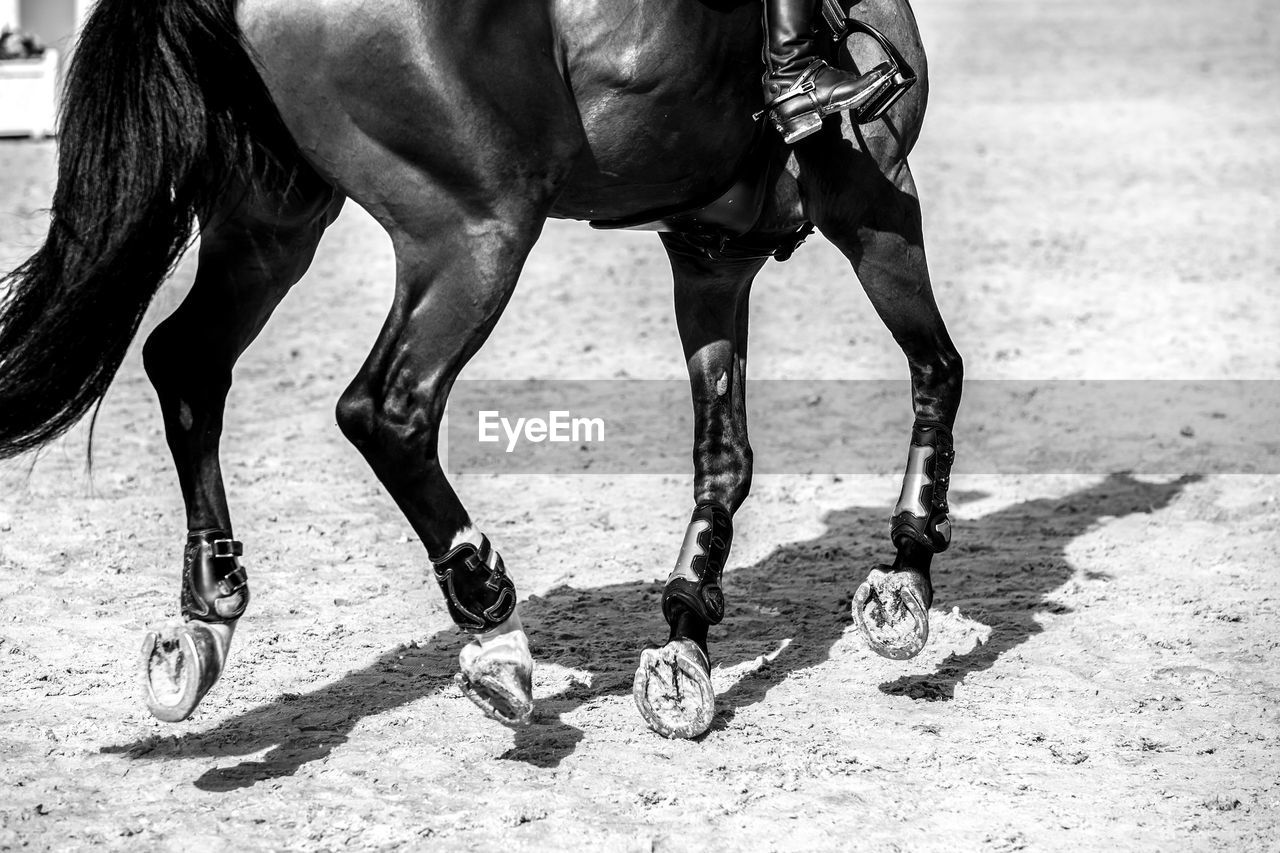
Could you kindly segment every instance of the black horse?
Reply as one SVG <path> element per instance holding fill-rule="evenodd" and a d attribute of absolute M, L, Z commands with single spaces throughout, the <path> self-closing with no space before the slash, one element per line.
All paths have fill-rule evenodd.
<path fill-rule="evenodd" d="M 475 527 L 443 473 L 436 446 L 444 403 L 458 373 L 493 329 L 548 216 L 619 226 L 651 224 L 660 230 L 674 270 L 676 307 L 696 412 L 694 516 L 662 601 L 672 634 L 666 647 L 644 653 L 634 687 L 640 710 L 657 731 L 687 737 L 706 729 L 713 709 L 706 630 L 724 614 L 719 578 L 729 548 L 732 515 L 748 495 L 751 475 L 744 395 L 749 286 L 768 257 L 786 257 L 814 226 L 841 250 L 909 361 L 916 421 L 903 491 L 893 517 L 894 564 L 877 569 L 855 597 L 855 616 L 876 649 L 893 657 L 914 655 L 927 637 L 930 560 L 948 541 L 946 490 L 963 369 L 932 296 L 923 247 L 920 208 L 907 159 L 923 120 L 928 80 L 919 36 L 907 0 L 863 0 L 849 39 L 830 33 L 832 59 L 851 69 L 891 61 L 913 87 L 864 127 L 840 115 L 790 150 L 760 122 L 760 6 L 747 0 L 676 0 L 555 3 L 544 0 L 346 0 L 316 4 L 279 0 L 101 0 L 87 22 L 66 87 L 57 185 L 48 240 L 8 281 L 0 321 L 0 457 L 36 448 L 66 430 L 104 395 L 153 296 L 200 226 L 199 269 L 189 297 L 147 340 L 143 362 L 158 393 L 188 515 L 180 622 L 148 635 L 142 654 L 149 706 L 161 720 L 185 719 L 219 676 L 249 593 L 219 469 L 218 444 L 233 365 L 310 262 L 318 242 L 348 196 L 369 211 L 390 233 L 397 258 L 397 293 L 379 340 L 337 406 L 338 423 L 400 506 L 427 549 L 456 623 L 478 635 L 461 653 L 462 685 L 488 713 L 509 723 L 529 720 L 531 662 L 512 583 L 497 552 Z"/>

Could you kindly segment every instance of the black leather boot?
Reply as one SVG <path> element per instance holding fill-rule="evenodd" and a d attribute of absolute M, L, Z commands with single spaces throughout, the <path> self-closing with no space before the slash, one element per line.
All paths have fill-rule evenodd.
<path fill-rule="evenodd" d="M 824 116 L 847 110 L 854 110 L 856 120 L 859 107 L 870 103 L 892 82 L 893 70 L 889 63 L 882 63 L 863 75 L 855 75 L 830 66 L 820 57 L 812 25 L 822 0 L 765 0 L 766 72 L 763 79 L 767 113 L 788 145 L 819 131 Z"/>

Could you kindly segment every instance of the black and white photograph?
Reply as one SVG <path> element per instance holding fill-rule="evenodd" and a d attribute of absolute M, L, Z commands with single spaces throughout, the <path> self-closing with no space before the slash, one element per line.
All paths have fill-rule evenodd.
<path fill-rule="evenodd" d="M 1072 851 L 1275 851 L 1280 843 L 1280 6 L 1272 0 L 284 0 L 0 0 L 0 851 Z"/>

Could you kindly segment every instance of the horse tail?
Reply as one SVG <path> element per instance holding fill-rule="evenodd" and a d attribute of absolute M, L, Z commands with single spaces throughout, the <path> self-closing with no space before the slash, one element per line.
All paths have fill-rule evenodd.
<path fill-rule="evenodd" d="M 61 435 L 102 398 L 120 365 L 154 295 L 192 241 L 196 220 L 211 214 L 232 186 L 249 187 L 286 163 L 296 163 L 295 152 L 234 19 L 235 0 L 100 0 L 85 23 L 66 81 L 62 106 L 57 180 L 47 237 L 37 252 L 0 282 L 0 460 L 38 447 Z"/>

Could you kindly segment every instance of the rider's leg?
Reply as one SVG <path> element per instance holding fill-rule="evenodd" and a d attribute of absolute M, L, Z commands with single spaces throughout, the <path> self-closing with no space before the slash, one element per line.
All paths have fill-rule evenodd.
<path fill-rule="evenodd" d="M 769 115 L 788 144 L 795 142 L 818 131 L 823 117 L 834 113 L 857 108 L 868 102 L 887 84 L 892 73 L 888 64 L 883 64 L 862 75 L 853 74 L 830 66 L 821 58 L 813 26 L 822 0 L 765 0 L 766 72 L 763 81 Z"/>

